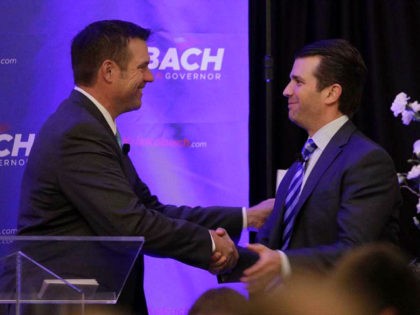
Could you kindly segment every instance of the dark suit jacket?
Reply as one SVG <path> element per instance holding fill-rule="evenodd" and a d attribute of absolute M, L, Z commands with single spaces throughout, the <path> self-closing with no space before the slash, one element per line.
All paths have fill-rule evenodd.
<path fill-rule="evenodd" d="M 76 90 L 69 96 L 49 118 L 40 131 L 34 143 L 22 181 L 18 226 L 19 235 L 105 235 L 144 236 L 146 241 L 142 251 L 146 254 L 177 259 L 182 262 L 199 268 L 208 269 L 211 252 L 211 240 L 208 229 L 224 226 L 233 238 L 239 237 L 242 226 L 242 215 L 241 208 L 225 207 L 195 207 L 163 205 L 150 192 L 147 186 L 141 181 L 128 156 L 122 152 L 110 128 L 102 115 L 92 102 Z M 130 306 L 134 314 L 143 314 L 147 313 L 142 284 L 143 280 L 143 261 L 141 257 L 133 271 L 119 302 Z"/>
<path fill-rule="evenodd" d="M 385 151 L 358 131 L 351 121 L 347 121 L 330 141 L 311 172 L 301 193 L 297 206 L 299 210 L 294 227 L 289 248 L 285 253 L 290 261 L 292 270 L 299 267 L 323 270 L 331 266 L 348 249 L 365 243 L 382 240 L 397 242 L 398 226 L 398 210 L 400 203 L 399 187 L 392 160 Z M 265 224 L 257 234 L 257 241 L 272 249 L 280 249 L 282 244 L 284 203 L 289 185 L 298 163 L 294 163 L 289 169 L 279 186 L 273 212 Z M 222 281 L 234 280 L 245 269 L 259 258 L 252 253 L 243 250 L 238 266 L 233 275 L 223 277 Z"/>

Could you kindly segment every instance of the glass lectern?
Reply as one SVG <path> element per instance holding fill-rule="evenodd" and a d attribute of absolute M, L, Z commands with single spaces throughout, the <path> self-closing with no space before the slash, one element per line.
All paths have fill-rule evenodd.
<path fill-rule="evenodd" d="M 108 237 L 96 236 L 80 237 L 58 236 L 0 236 L 0 304 L 13 304 L 14 314 L 20 315 L 22 306 L 26 304 L 80 304 L 82 311 L 85 304 L 115 304 L 118 298 L 136 259 L 139 255 L 144 241 L 144 237 Z"/>

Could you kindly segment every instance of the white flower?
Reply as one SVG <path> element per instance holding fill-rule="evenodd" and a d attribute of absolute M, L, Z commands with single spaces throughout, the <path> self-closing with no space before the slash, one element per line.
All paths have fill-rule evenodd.
<path fill-rule="evenodd" d="M 413 152 L 416 156 L 420 158 L 420 139 L 419 139 L 415 141 L 413 145 Z"/>
<path fill-rule="evenodd" d="M 391 109 L 393 112 L 395 117 L 396 117 L 404 111 L 409 99 L 409 97 L 404 92 L 400 92 L 395 98 L 392 104 Z"/>
<path fill-rule="evenodd" d="M 415 215 L 413 218 L 414 225 L 418 228 L 420 229 L 420 222 Z M 420 214 L 420 197 L 416 206 L 417 210 L 417 214 Z"/>
<path fill-rule="evenodd" d="M 420 160 L 420 138 L 413 145 L 413 152 L 415 156 L 413 159 L 409 159 L 408 162 L 413 165 L 411 170 L 407 174 L 401 173 L 397 173 L 399 183 L 401 187 L 407 189 L 419 198 L 417 205 L 416 204 L 417 215 L 413 217 L 414 224 L 420 231 L 420 220 L 417 218 L 420 214 Z M 403 124 L 409 125 L 411 121 L 420 122 L 420 105 L 417 101 L 409 102 L 409 97 L 405 93 L 401 92 L 395 98 L 391 108 L 396 118 L 400 113 Z"/>
<path fill-rule="evenodd" d="M 406 182 L 406 174 L 402 173 L 397 173 L 397 177 L 399 185 L 404 185 Z"/>
<path fill-rule="evenodd" d="M 403 124 L 408 125 L 409 125 L 412 120 L 414 116 L 414 113 L 412 111 L 408 111 L 404 110 L 401 114 L 402 115 L 401 119 L 402 119 Z"/>
<path fill-rule="evenodd" d="M 420 103 L 419 103 L 416 101 L 413 102 L 408 105 L 412 108 L 412 110 L 415 112 L 420 112 Z"/>
<path fill-rule="evenodd" d="M 420 221 L 415 217 L 413 217 L 413 221 L 415 225 L 419 228 L 420 228 Z"/>
<path fill-rule="evenodd" d="M 415 179 L 419 177 L 420 177 L 420 164 L 418 165 L 413 166 L 411 170 L 407 173 L 407 179 Z"/>

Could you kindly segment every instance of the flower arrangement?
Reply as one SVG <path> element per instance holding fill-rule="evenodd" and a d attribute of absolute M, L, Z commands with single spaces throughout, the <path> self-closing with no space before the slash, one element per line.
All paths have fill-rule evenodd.
<path fill-rule="evenodd" d="M 420 139 L 417 139 L 413 145 L 413 158 L 408 160 L 408 163 L 412 165 L 411 170 L 407 173 L 398 173 L 398 179 L 401 187 L 407 189 L 418 197 L 417 209 L 416 214 L 413 218 L 414 224 L 420 229 L 420 154 Z M 401 114 L 401 118 L 404 125 L 409 125 L 411 121 L 420 122 L 420 104 L 416 101 L 410 103 L 410 98 L 405 93 L 401 92 L 395 98 L 392 104 L 391 109 L 396 117 Z"/>
<path fill-rule="evenodd" d="M 392 104 L 391 108 L 396 118 L 400 113 L 403 124 L 409 125 L 411 121 L 415 121 L 420 122 L 420 105 L 417 101 L 409 102 L 410 98 L 404 92 L 400 92 L 395 98 Z"/>

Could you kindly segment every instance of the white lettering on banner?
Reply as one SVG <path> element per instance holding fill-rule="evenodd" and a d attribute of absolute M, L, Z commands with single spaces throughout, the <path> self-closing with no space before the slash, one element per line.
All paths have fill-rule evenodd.
<path fill-rule="evenodd" d="M 1 230 L 1 235 L 15 235 L 17 233 L 17 229 L 15 228 L 5 228 Z"/>
<path fill-rule="evenodd" d="M 26 157 L 29 156 L 35 137 L 35 133 L 30 133 L 28 137 L 27 141 L 22 140 L 22 134 L 17 134 L 13 137 L 12 135 L 8 134 L 0 134 L 0 157 L 4 157 L 8 156 L 17 157 L 19 152 L 19 150 L 24 149 L 24 153 Z M 7 147 L 3 149 L 3 142 L 7 142 L 9 143 L 13 141 L 11 140 L 14 140 L 10 151 Z"/>
<path fill-rule="evenodd" d="M 27 159 L 0 159 L 0 167 L 20 166 L 25 166 L 26 162 L 27 164 Z"/>
<path fill-rule="evenodd" d="M 220 71 L 221 69 L 224 52 L 224 48 L 219 48 L 216 55 L 211 57 L 210 52 L 210 48 L 205 48 L 203 54 L 203 58 L 200 70 L 202 70 L 206 71 L 209 63 L 213 63 L 215 64 L 214 69 L 216 71 Z"/>
<path fill-rule="evenodd" d="M 17 234 L 17 229 L 15 228 L 4 228 L 1 230 L 1 234 L 0 236 L 12 236 Z M 10 244 L 14 242 L 11 240 L 1 240 L 1 244 Z"/>
<path fill-rule="evenodd" d="M 171 68 L 175 70 L 180 70 L 179 58 L 178 57 L 177 50 L 174 48 L 170 48 L 165 55 L 161 63 L 160 62 L 159 70 L 163 70 L 167 68 Z"/>
<path fill-rule="evenodd" d="M 201 73 L 193 72 L 195 73 L 175 72 L 166 72 L 164 76 L 166 80 L 210 80 L 208 81 L 215 80 L 220 80 L 221 78 L 221 74 L 219 73 L 209 73 L 203 72 L 205 73 Z"/>
<path fill-rule="evenodd" d="M 0 134 L 0 144 L 5 141 L 9 142 L 14 138 L 11 135 L 7 134 Z M 0 157 L 4 157 L 9 155 L 10 153 L 11 152 L 7 149 L 2 149 L 4 150 L 0 150 Z"/>
<path fill-rule="evenodd" d="M 155 147 L 178 147 L 198 149 L 202 149 L 207 148 L 207 141 L 201 141 L 193 142 L 190 140 L 185 138 L 183 139 L 179 139 L 157 138 L 140 138 L 136 138 L 128 139 L 130 144 L 134 146 Z"/>
<path fill-rule="evenodd" d="M 149 68 L 152 70 L 156 69 L 161 70 L 171 69 L 177 71 L 181 70 L 192 71 L 200 70 L 203 71 L 207 71 L 210 64 L 213 64 L 213 71 L 220 71 L 222 67 L 224 52 L 224 48 L 218 48 L 216 53 L 212 53 L 211 48 L 206 48 L 202 49 L 198 48 L 191 48 L 187 49 L 180 54 L 176 48 L 169 48 L 164 55 L 163 58 L 160 58 L 161 52 L 158 47 L 149 47 L 148 49 L 150 57 L 150 61 Z"/>
<path fill-rule="evenodd" d="M 207 146 L 207 142 L 194 142 L 192 143 L 191 143 L 190 147 L 193 148 L 206 148 Z"/>
<path fill-rule="evenodd" d="M 195 55 L 198 56 L 201 54 L 201 50 L 197 48 L 192 48 L 188 49 L 182 54 L 181 59 L 181 63 L 186 71 L 194 71 L 199 69 L 200 67 L 198 63 L 197 62 L 191 63 L 189 63 L 188 59 L 191 55 Z M 202 64 L 203 66 L 204 59 L 203 57 L 203 61 Z"/>
<path fill-rule="evenodd" d="M 17 59 L 15 58 L 0 58 L 0 65 L 4 65 L 17 64 Z"/>
<path fill-rule="evenodd" d="M 149 45 L 148 50 L 148 52 L 150 57 L 150 61 L 148 67 L 152 70 L 157 69 L 159 65 L 159 60 L 160 50 L 156 47 L 150 47 Z"/>

